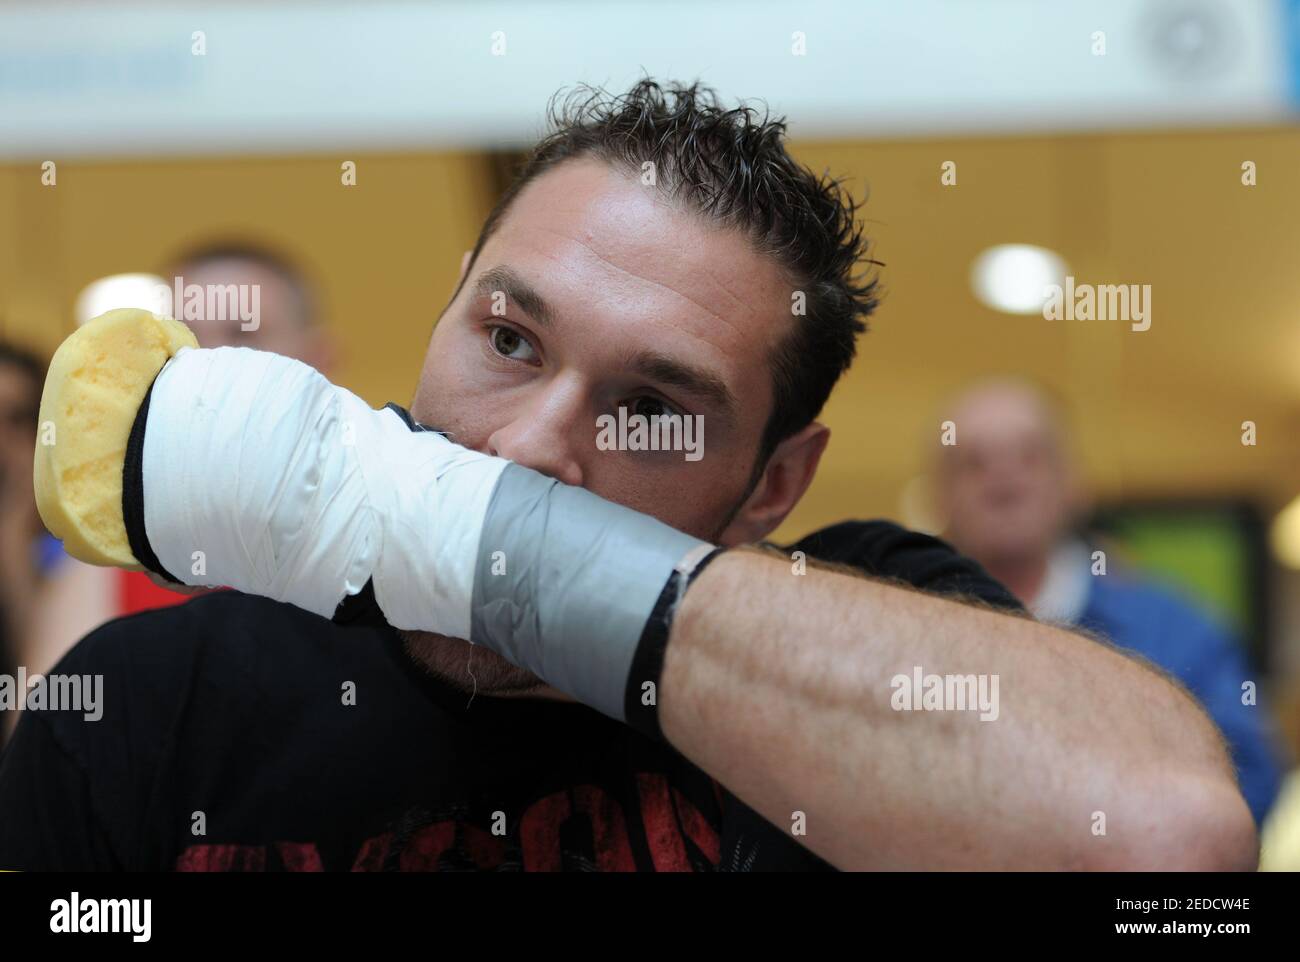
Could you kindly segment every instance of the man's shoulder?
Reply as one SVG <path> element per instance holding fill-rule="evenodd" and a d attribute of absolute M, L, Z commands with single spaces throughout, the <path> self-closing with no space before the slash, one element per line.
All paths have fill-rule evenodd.
<path fill-rule="evenodd" d="M 941 546 L 953 550 L 938 538 L 913 531 L 891 521 L 880 519 L 846 520 L 814 531 L 790 546 L 787 550 L 802 550 L 819 560 L 855 565 L 886 563 L 898 551 L 925 549 Z"/>
<path fill-rule="evenodd" d="M 1175 615 L 1200 616 L 1205 615 L 1205 610 L 1182 589 L 1135 571 L 1125 569 L 1106 576 L 1094 576 L 1093 583 L 1095 596 L 1117 605 L 1137 605 L 1158 611 L 1162 615 Z"/>
<path fill-rule="evenodd" d="M 1183 590 L 1137 573 L 1125 571 L 1110 575 L 1094 577 L 1089 602 L 1083 617 L 1084 624 L 1115 636 L 1118 643 L 1158 647 L 1167 643 L 1176 649 L 1195 642 L 1206 644 L 1228 644 L 1233 633 L 1220 614 L 1212 612 Z"/>
<path fill-rule="evenodd" d="M 207 733 L 278 718 L 307 717 L 329 702 L 318 697 L 323 690 L 337 691 L 342 680 L 385 682 L 398 675 L 397 661 L 385 650 L 394 641 L 377 628 L 344 627 L 294 606 L 229 590 L 193 598 L 179 605 L 128 615 L 106 623 L 85 636 L 51 671 L 51 675 L 91 679 L 102 690 L 103 722 L 88 727 L 66 713 L 53 713 L 45 719 L 70 744 L 97 738 L 127 739 L 135 745 L 156 741 L 162 733 L 194 721 Z"/>
<path fill-rule="evenodd" d="M 263 648 L 270 639 L 287 648 L 299 644 L 318 646 L 342 630 L 325 619 L 291 605 L 226 589 L 192 598 L 181 604 L 136 613 L 112 619 L 92 631 L 70 650 L 54 671 L 80 674 L 127 667 L 150 674 L 167 666 L 188 662 L 211 648 L 231 660 Z"/>
<path fill-rule="evenodd" d="M 961 554 L 946 542 L 935 536 L 909 529 L 890 521 L 876 519 L 844 521 L 815 531 L 786 548 L 786 552 L 803 551 L 809 558 L 853 567 L 870 576 L 896 580 L 925 591 L 976 600 L 1011 610 L 1023 610 L 1021 603 L 974 560 Z"/>

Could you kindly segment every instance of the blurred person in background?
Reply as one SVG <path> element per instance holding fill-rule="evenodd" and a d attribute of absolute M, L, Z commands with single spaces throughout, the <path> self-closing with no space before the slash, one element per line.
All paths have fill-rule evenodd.
<path fill-rule="evenodd" d="M 184 286 L 196 285 L 205 290 L 236 285 L 257 289 L 260 316 L 246 325 L 239 318 L 182 317 L 203 348 L 227 346 L 252 348 L 295 358 L 328 375 L 336 362 L 333 343 L 323 325 L 318 297 L 302 269 L 271 249 L 244 242 L 206 244 L 181 256 L 164 276 L 170 283 L 179 278 Z"/>
<path fill-rule="evenodd" d="M 1237 768 L 1240 786 L 1257 822 L 1262 822 L 1280 789 L 1284 756 L 1266 708 L 1242 702 L 1242 683 L 1255 678 L 1242 648 L 1221 625 L 1188 601 L 1130 571 L 1115 571 L 1112 563 L 1105 574 L 1093 575 L 1092 548 L 1075 533 L 1085 503 L 1061 418 L 1042 390 L 1012 378 L 983 382 L 967 390 L 945 410 L 944 417 L 956 425 L 956 444 L 942 446 L 934 471 L 937 498 L 947 538 L 1020 598 L 1039 619 L 1079 627 L 1143 656 L 1182 682 L 1202 703 L 1224 735 Z"/>
<path fill-rule="evenodd" d="M 35 354 L 14 345 L 0 343 L 0 671 L 11 676 L 23 661 L 23 639 L 29 636 L 50 569 L 56 565 L 62 552 L 58 541 L 46 532 L 37 513 L 32 480 L 32 453 L 36 444 L 38 412 L 46 365 Z M 17 713 L 9 712 L 0 726 L 0 743 L 11 729 Z"/>
<path fill-rule="evenodd" d="M 37 512 L 32 482 L 32 453 L 36 444 L 39 403 L 46 370 L 45 364 L 28 350 L 0 342 L 0 662 L 7 673 L 18 664 L 19 640 L 27 633 L 42 575 L 59 545 L 45 531 Z"/>
<path fill-rule="evenodd" d="M 169 284 L 196 285 L 205 291 L 237 285 L 247 290 L 256 289 L 258 313 L 254 321 L 244 322 L 235 312 L 221 312 L 227 316 L 183 317 L 203 348 L 229 346 L 268 351 L 298 359 L 329 376 L 335 357 L 333 343 L 323 326 L 317 298 L 302 270 L 272 250 L 248 242 L 224 242 L 204 245 L 180 256 L 164 275 Z M 82 637 L 111 618 L 184 602 L 194 591 L 179 593 L 157 585 L 145 573 L 88 565 L 62 554 L 31 625 L 19 636 L 27 640 L 19 649 L 30 674 L 47 671 Z M 24 452 L 27 493 L 31 499 L 32 439 Z M 36 383 L 37 399 L 43 380 L 43 370 Z M 34 431 L 36 413 L 30 415 Z"/>

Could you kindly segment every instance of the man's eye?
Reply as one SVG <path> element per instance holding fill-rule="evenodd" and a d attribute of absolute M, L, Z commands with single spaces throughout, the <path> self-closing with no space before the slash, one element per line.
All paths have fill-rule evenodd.
<path fill-rule="evenodd" d="M 674 408 L 659 398 L 651 396 L 641 396 L 633 400 L 629 407 L 629 414 L 639 414 L 648 418 L 680 414 Z"/>
<path fill-rule="evenodd" d="M 531 344 L 514 329 L 502 326 L 493 326 L 490 331 L 490 341 L 494 350 L 502 356 L 519 361 L 532 362 L 536 357 L 536 353 Z"/>

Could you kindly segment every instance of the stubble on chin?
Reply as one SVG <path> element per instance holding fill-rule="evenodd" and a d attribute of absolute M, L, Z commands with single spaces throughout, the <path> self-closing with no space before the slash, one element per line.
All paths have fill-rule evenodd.
<path fill-rule="evenodd" d="M 421 631 L 399 630 L 406 652 L 429 673 L 468 694 L 482 694 L 500 696 L 517 696 L 536 692 L 545 687 L 545 683 L 533 673 L 518 667 L 494 652 L 463 640 Z"/>

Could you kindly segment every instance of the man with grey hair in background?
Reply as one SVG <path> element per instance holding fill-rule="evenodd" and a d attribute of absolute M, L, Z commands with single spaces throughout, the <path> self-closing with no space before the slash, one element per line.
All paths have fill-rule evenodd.
<path fill-rule="evenodd" d="M 945 409 L 945 417 L 956 423 L 958 444 L 941 447 L 935 466 L 938 498 L 947 538 L 961 551 L 976 560 L 1043 620 L 1084 628 L 1144 657 L 1182 681 L 1203 704 L 1228 741 L 1244 795 L 1257 821 L 1262 821 L 1281 788 L 1281 752 L 1264 706 L 1242 703 L 1242 683 L 1254 677 L 1241 646 L 1211 618 L 1173 592 L 1123 570 L 1093 575 L 1092 548 L 1073 533 L 1085 502 L 1060 417 L 1045 393 L 1025 382 L 1009 378 L 984 381 L 968 389 Z"/>

